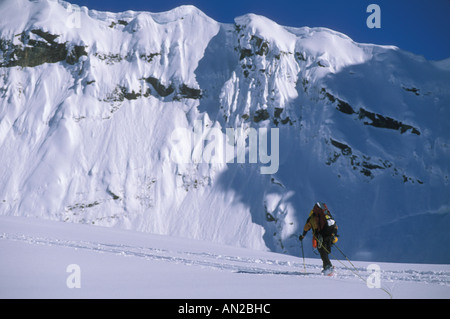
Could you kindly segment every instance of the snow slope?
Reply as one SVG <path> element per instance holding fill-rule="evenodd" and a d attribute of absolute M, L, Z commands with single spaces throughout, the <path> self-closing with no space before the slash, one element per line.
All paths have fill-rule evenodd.
<path fill-rule="evenodd" d="M 181 238 L 75 224 L 39 220 L 35 218 L 9 217 L 1 216 L 0 221 L 0 249 L 2 256 L 0 263 L 0 298 L 172 298 L 193 299 L 197 298 L 252 299 L 353 298 L 391 298 L 386 292 L 377 288 L 368 288 L 365 282 L 334 260 L 338 275 L 334 278 L 320 275 L 320 259 L 306 259 L 306 272 L 301 258 L 274 253 L 240 248 Z M 450 266 L 443 265 L 378 263 L 381 269 L 380 279 L 381 287 L 390 293 L 393 298 L 450 298 Z M 80 266 L 79 288 L 68 288 L 67 281 L 72 282 L 71 277 L 74 271 L 67 267 L 74 264 Z M 359 274 L 365 279 L 370 275 L 366 269 L 369 263 L 354 262 Z"/>
<path fill-rule="evenodd" d="M 450 263 L 450 247 L 436 244 L 448 242 L 450 202 L 449 191 L 450 127 L 450 73 L 445 62 L 431 62 L 395 47 L 356 43 L 343 34 L 324 28 L 295 28 L 281 26 L 267 18 L 251 14 L 236 18 L 234 24 L 220 24 L 190 5 L 160 13 L 126 11 L 121 13 L 100 12 L 54 0 L 7 0 L 0 3 L 0 163 L 0 215 L 37 217 L 43 219 L 97 225 L 195 239 L 264 251 L 268 250 L 298 256 L 300 252 L 298 236 L 314 201 L 325 201 L 339 222 L 341 247 L 352 259 L 405 262 Z M 276 172 L 269 175 L 261 174 L 261 168 L 267 166 L 259 156 L 253 164 L 248 154 L 244 163 L 206 162 L 197 153 L 226 138 L 226 128 L 249 133 L 249 129 L 279 129 L 279 161 Z M 174 142 L 172 133 L 178 129 L 193 136 L 193 143 L 188 147 L 191 163 L 180 164 L 173 161 Z M 251 141 L 246 138 L 247 152 Z M 307 248 L 307 257 L 314 254 Z"/>

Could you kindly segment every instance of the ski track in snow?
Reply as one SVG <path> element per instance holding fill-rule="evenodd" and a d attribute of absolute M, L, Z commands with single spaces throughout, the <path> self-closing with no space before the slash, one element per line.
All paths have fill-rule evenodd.
<path fill-rule="evenodd" d="M 100 253 L 108 253 L 128 257 L 135 257 L 144 259 L 182 264 L 188 266 L 197 266 L 224 271 L 229 271 L 242 274 L 267 275 L 283 275 L 315 277 L 324 277 L 321 273 L 321 266 L 312 264 L 271 259 L 255 258 L 223 255 L 204 252 L 174 251 L 157 248 L 86 241 L 63 240 L 52 238 L 39 237 L 19 234 L 0 233 L 0 239 L 23 242 L 33 245 L 43 245 L 85 250 Z M 450 271 L 420 271 L 408 269 L 402 270 L 382 270 L 380 279 L 386 282 L 416 282 L 450 286 Z M 366 269 L 358 266 L 356 272 L 349 264 L 347 268 L 335 261 L 335 268 L 337 275 L 333 278 L 360 280 L 368 276 Z"/>

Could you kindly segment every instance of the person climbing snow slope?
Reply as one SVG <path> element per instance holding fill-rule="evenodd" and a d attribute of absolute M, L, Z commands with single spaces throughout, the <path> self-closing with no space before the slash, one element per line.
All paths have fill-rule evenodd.
<path fill-rule="evenodd" d="M 333 266 L 329 258 L 329 253 L 330 255 L 332 245 L 337 242 L 337 227 L 336 223 L 328 209 L 325 203 L 321 203 L 317 202 L 311 211 L 303 229 L 303 234 L 299 236 L 300 242 L 304 239 L 308 231 L 312 228 L 313 240 L 313 247 L 318 249 L 321 258 L 323 263 L 323 274 L 331 274 L 333 270 Z"/>

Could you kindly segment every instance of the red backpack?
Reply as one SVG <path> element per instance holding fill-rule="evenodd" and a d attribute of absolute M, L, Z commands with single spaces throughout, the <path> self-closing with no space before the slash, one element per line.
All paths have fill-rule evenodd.
<path fill-rule="evenodd" d="M 313 208 L 313 214 L 315 215 L 317 222 L 318 229 L 317 230 L 319 234 L 322 234 L 322 236 L 329 236 L 337 232 L 337 227 L 336 223 L 329 210 L 325 203 L 316 203 Z"/>

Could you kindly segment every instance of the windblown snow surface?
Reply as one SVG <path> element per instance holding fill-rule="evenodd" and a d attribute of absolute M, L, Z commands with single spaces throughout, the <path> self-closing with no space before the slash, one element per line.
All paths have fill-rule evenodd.
<path fill-rule="evenodd" d="M 0 214 L 63 222 L 84 224 L 148 233 L 129 236 L 149 236 L 169 251 L 169 266 L 179 269 L 200 259 L 181 243 L 179 249 L 164 246 L 171 236 L 207 242 L 201 252 L 207 261 L 190 269 L 237 278 L 255 278 L 247 274 L 235 274 L 241 268 L 228 265 L 227 259 L 263 260 L 263 268 L 272 260 L 298 265 L 301 251 L 298 236 L 315 201 L 325 201 L 339 224 L 339 246 L 353 261 L 449 264 L 450 189 L 449 184 L 450 148 L 450 72 L 445 61 L 434 62 L 392 46 L 356 43 L 343 34 L 324 28 L 284 27 L 262 16 L 250 14 L 235 18 L 234 25 L 216 22 L 191 5 L 160 13 L 126 11 L 121 13 L 100 12 L 58 1 L 4 0 L 0 5 Z M 35 237 L 30 228 L 16 234 L 2 226 L 2 251 L 13 252 L 12 246 L 29 251 L 78 249 L 83 254 L 115 259 L 120 252 L 133 257 L 118 259 L 125 263 L 152 264 L 161 258 L 157 246 L 132 243 L 122 249 L 118 240 L 108 249 L 108 241 L 96 241 L 96 233 L 109 232 L 100 227 L 87 227 L 85 242 L 81 237 L 62 239 L 52 235 Z M 230 131 L 244 135 L 244 162 L 238 149 L 232 157 L 219 156 L 234 143 L 226 133 Z M 256 250 L 243 255 L 208 250 L 211 243 Z M 190 161 L 175 161 L 180 145 Z M 317 269 L 316 259 L 308 259 L 308 271 Z M 256 157 L 250 150 L 255 137 L 259 143 Z M 276 265 L 276 271 L 299 272 L 283 265 Z M 309 245 L 305 245 L 306 258 L 316 257 Z M 390 277 L 403 276 L 402 270 L 396 267 Z M 270 281 L 291 280 L 281 276 L 269 276 Z M 47 262 L 31 253 L 31 262 Z M 263 145 L 270 144 L 266 156 L 262 156 Z M 262 251 L 281 253 L 297 257 L 273 255 Z M 250 262 L 243 262 L 243 269 L 251 268 Z M 270 132 L 267 136 L 250 133 Z"/>
<path fill-rule="evenodd" d="M 229 246 L 203 241 L 86 225 L 56 222 L 30 218 L 2 216 L 0 226 L 0 298 L 105 298 L 250 299 L 349 298 L 450 298 L 450 266 L 443 265 L 390 263 L 376 263 L 380 268 L 379 278 L 380 288 L 368 288 L 367 281 L 374 283 L 370 277 L 373 273 L 368 270 L 369 262 L 353 262 L 355 269 L 347 262 L 341 264 L 333 260 L 338 274 L 334 277 L 322 276 L 321 271 L 321 260 L 316 258 L 307 258 L 304 265 L 301 258 L 288 255 Z"/>

